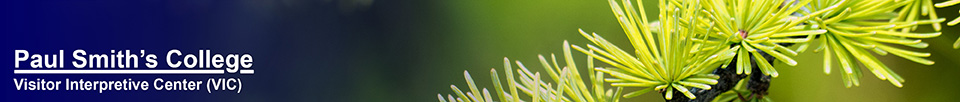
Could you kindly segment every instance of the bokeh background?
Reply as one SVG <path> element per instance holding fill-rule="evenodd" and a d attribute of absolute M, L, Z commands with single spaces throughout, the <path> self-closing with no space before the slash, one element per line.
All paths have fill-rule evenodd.
<path fill-rule="evenodd" d="M 122 101 L 132 99 L 144 101 L 251 101 L 398 102 L 424 102 L 437 101 L 436 94 L 451 94 L 450 84 L 466 87 L 462 71 L 469 71 L 481 87 L 491 87 L 489 68 L 502 69 L 504 57 L 525 62 L 532 71 L 541 71 L 537 54 L 561 53 L 562 42 L 566 40 L 573 44 L 588 44 L 578 33 L 577 29 L 597 33 L 625 49 L 631 49 L 606 0 L 137 0 L 11 0 L 2 2 L 4 50 L 27 49 L 39 52 L 80 48 L 103 51 L 110 49 L 145 49 L 160 51 L 176 48 L 193 50 L 207 48 L 217 51 L 253 53 L 257 58 L 257 75 L 243 76 L 249 84 L 242 94 L 221 94 L 162 92 L 138 92 L 94 94 L 87 92 L 13 92 L 8 86 L 4 86 L 6 101 L 54 101 L 81 100 Z M 930 52 L 936 64 L 929 66 L 919 64 L 891 55 L 879 57 L 883 62 L 907 80 L 901 89 L 866 73 L 859 87 L 844 88 L 837 68 L 831 76 L 822 74 L 822 55 L 808 51 L 796 58 L 800 64 L 796 66 L 789 66 L 779 63 L 775 65 L 782 76 L 773 79 L 769 97 L 776 101 L 791 102 L 851 101 L 868 102 L 900 101 L 921 102 L 954 101 L 960 96 L 960 51 L 950 46 L 960 35 L 960 26 L 944 27 L 944 34 L 937 38 L 923 40 L 931 46 L 920 51 Z M 630 101 L 663 101 L 659 94 L 648 93 L 639 97 L 626 99 Z M 960 7 L 937 9 L 939 15 L 951 19 L 958 16 L 957 11 Z M 653 20 L 657 9 L 655 0 L 642 1 Z M 67 76 L 36 76 L 3 74 L 9 77 L 45 77 L 58 78 Z M 86 77 L 105 79 L 117 79 L 109 75 L 91 75 Z M 583 54 L 574 53 L 574 58 L 583 64 L 585 58 Z M 168 77 L 210 77 L 184 75 Z M 51 94 L 65 98 L 49 98 Z M 157 76 L 143 75 L 138 77 L 148 78 Z M 2 85 L 11 85 L 9 80 Z M 142 39 L 122 39 L 132 37 Z"/>

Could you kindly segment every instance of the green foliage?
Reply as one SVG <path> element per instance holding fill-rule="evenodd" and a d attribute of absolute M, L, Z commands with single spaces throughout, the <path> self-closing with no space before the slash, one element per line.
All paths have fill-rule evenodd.
<path fill-rule="evenodd" d="M 752 94 L 752 92 L 746 89 L 746 80 L 748 79 L 743 79 L 738 82 L 734 88 L 729 91 L 723 93 L 719 95 L 713 100 L 710 102 L 772 102 L 772 99 L 768 97 L 762 97 L 758 99 L 757 97 L 761 97 L 759 96 L 754 96 L 757 94 Z"/>
<path fill-rule="evenodd" d="M 438 97 L 441 102 L 493 102 L 493 100 L 499 100 L 499 102 L 523 102 L 520 97 L 520 92 L 526 95 L 534 102 L 544 101 L 551 102 L 571 101 L 584 102 L 617 102 L 620 97 L 613 97 L 621 95 L 622 88 L 610 89 L 604 88 L 604 73 L 593 70 L 593 58 L 587 57 L 587 71 L 589 80 L 584 81 L 571 55 L 569 44 L 564 43 L 564 60 L 566 65 L 562 66 L 558 65 L 556 56 L 552 54 L 550 62 L 541 55 L 539 56 L 541 64 L 549 77 L 554 83 L 542 80 L 540 72 L 531 72 L 519 61 L 514 62 L 518 68 L 514 74 L 510 60 L 504 57 L 504 71 L 507 79 L 505 85 L 500 81 L 498 73 L 495 69 L 491 69 L 491 77 L 495 87 L 495 93 L 500 99 L 494 99 L 486 88 L 479 90 L 468 72 L 464 70 L 464 76 L 467 81 L 470 91 L 465 93 L 454 85 L 450 85 L 457 97 L 448 94 L 446 99 L 439 93 Z M 505 90 L 503 86 L 508 86 Z M 627 96 L 637 94 L 627 94 Z M 519 75 L 515 79 L 515 75 Z"/>
<path fill-rule="evenodd" d="M 811 4 L 810 9 L 815 10 L 828 9 L 827 5 L 838 6 L 845 9 L 843 12 L 826 14 L 815 18 L 816 19 L 809 23 L 819 29 L 825 29 L 829 32 L 822 35 L 821 44 L 815 51 L 824 50 L 824 71 L 828 74 L 830 73 L 833 56 L 837 58 L 843 71 L 843 78 L 847 87 L 855 86 L 859 86 L 858 78 L 862 76 L 860 70 L 854 62 L 859 62 L 881 80 L 887 80 L 898 87 L 902 87 L 903 78 L 896 74 L 874 56 L 866 51 L 872 51 L 880 55 L 884 55 L 891 54 L 908 59 L 915 62 L 927 65 L 935 64 L 934 62 L 920 57 L 930 57 L 929 53 L 912 51 L 888 45 L 894 44 L 918 48 L 925 48 L 929 45 L 916 38 L 930 38 L 939 36 L 940 32 L 928 33 L 914 33 L 909 29 L 926 24 L 937 24 L 943 21 L 943 19 L 936 19 L 918 20 L 911 16 L 902 14 L 914 14 L 916 10 L 909 6 L 902 9 L 911 9 L 911 13 L 900 12 L 901 16 L 898 16 L 890 11 L 911 4 L 909 5 L 920 4 L 912 2 L 921 0 L 907 1 L 892 1 L 888 0 L 876 1 L 853 0 L 847 1 L 838 1 L 824 0 L 824 1 Z M 906 16 L 906 20 L 900 19 L 902 16 Z M 802 14 L 807 12 L 798 12 Z"/>
<path fill-rule="evenodd" d="M 490 70 L 496 91 L 492 94 L 486 89 L 479 90 L 469 74 L 464 72 L 470 91 L 465 93 L 455 86 L 450 85 L 457 97 L 448 94 L 446 98 L 438 94 L 439 101 L 464 102 L 478 102 L 493 101 L 494 94 L 503 102 L 521 102 L 521 92 L 532 101 L 564 101 L 595 102 L 618 101 L 620 97 L 630 98 L 655 90 L 663 94 L 665 99 L 671 100 L 675 91 L 691 99 L 699 97 L 689 90 L 695 88 L 710 90 L 720 77 L 711 73 L 717 68 L 725 68 L 736 59 L 736 74 L 750 75 L 755 64 L 763 75 L 778 76 L 776 69 L 764 56 L 769 56 L 792 67 L 799 63 L 791 58 L 804 51 L 815 41 L 820 41 L 813 52 L 823 52 L 824 72 L 830 74 L 835 60 L 839 62 L 845 87 L 859 86 L 859 79 L 862 75 L 860 65 L 882 80 L 886 80 L 900 88 L 905 80 L 895 73 L 874 55 L 895 55 L 921 64 L 930 65 L 935 63 L 922 57 L 929 57 L 930 53 L 907 50 L 927 48 L 928 44 L 918 39 L 939 37 L 943 18 L 938 18 L 933 7 L 941 8 L 959 4 L 960 0 L 955 0 L 934 4 L 929 0 L 660 0 L 658 19 L 654 24 L 649 22 L 643 6 L 629 0 L 607 0 L 632 47 L 632 54 L 595 33 L 589 33 L 579 30 L 580 34 L 591 42 L 583 46 L 573 45 L 563 41 L 563 66 L 558 65 L 556 56 L 551 55 L 551 61 L 539 55 L 547 75 L 554 83 L 542 80 L 540 72 L 531 72 L 519 61 L 514 62 L 519 68 L 514 72 L 508 59 L 504 59 L 506 83 L 502 84 L 496 70 Z M 743 88 L 744 78 L 735 88 L 720 95 L 713 101 L 746 101 L 742 95 L 756 95 Z M 582 77 L 572 57 L 571 49 L 587 54 L 586 77 Z M 931 25 L 936 32 L 914 32 L 922 25 Z M 622 87 L 638 87 L 643 89 L 622 94 Z M 594 60 L 606 63 L 609 67 L 594 67 Z M 960 22 L 959 18 L 947 23 L 952 26 Z M 797 49 L 790 49 L 789 45 L 798 45 Z M 953 46 L 960 47 L 960 38 Z M 770 101 L 767 97 L 753 98 Z M 607 85 L 615 87 L 606 90 Z M 604 78 L 606 73 L 612 78 Z"/>
<path fill-rule="evenodd" d="M 693 24 L 703 23 L 698 17 L 702 12 L 692 12 L 698 10 L 701 6 L 695 5 L 676 6 L 692 11 L 684 12 L 666 9 L 662 9 L 660 29 L 656 29 L 659 33 L 652 33 L 650 29 L 644 28 L 647 24 L 646 14 L 642 10 L 642 5 L 635 8 L 641 8 L 639 14 L 634 8 L 633 3 L 627 0 L 620 2 L 609 0 L 610 4 L 633 47 L 636 55 L 630 54 L 596 34 L 589 34 L 580 30 L 581 34 L 597 46 L 589 45 L 585 48 L 573 45 L 573 48 L 599 60 L 613 66 L 613 68 L 598 68 L 599 71 L 611 74 L 614 78 L 607 79 L 608 82 L 612 82 L 611 86 L 626 87 L 645 87 L 646 89 L 632 93 L 645 93 L 645 90 L 660 90 L 667 93 L 673 93 L 675 89 L 691 99 L 697 98 L 687 89 L 693 87 L 709 90 L 717 81 L 718 76 L 709 73 L 735 55 L 735 50 L 728 49 L 708 48 L 704 46 L 717 46 L 721 43 L 714 44 L 698 43 L 692 42 L 698 37 L 707 37 L 709 33 L 699 33 L 697 29 L 706 29 Z M 673 98 L 672 94 L 666 94 L 665 99 L 669 100 Z M 662 1 L 660 6 L 672 5 Z M 680 14 L 684 14 L 692 16 L 677 16 Z"/>
<path fill-rule="evenodd" d="M 922 12 L 922 14 L 929 14 L 931 18 L 937 18 L 936 14 L 935 9 L 929 7 L 932 1 L 930 0 L 922 0 L 923 2 L 922 6 L 927 9 L 921 9 L 926 11 L 927 12 Z M 957 4 L 960 3 L 960 0 L 952 0 L 948 1 L 935 4 L 934 6 L 938 8 L 940 8 L 952 6 Z M 959 23 L 960 23 L 960 18 L 956 18 L 947 23 L 949 26 L 953 26 Z M 953 48 L 956 49 L 960 48 L 960 38 L 958 38 L 953 45 Z M 940 25 L 938 24 L 934 24 L 935 29 L 939 31 L 940 29 Z"/>
<path fill-rule="evenodd" d="M 786 4 L 799 4 L 797 5 L 784 5 L 782 0 L 734 1 L 724 0 L 705 0 L 703 5 L 709 11 L 707 16 L 702 18 L 708 18 L 717 24 L 718 29 L 710 29 L 720 31 L 715 33 L 708 33 L 712 38 L 703 40 L 702 43 L 726 43 L 723 45 L 735 45 L 729 49 L 737 51 L 737 69 L 737 74 L 751 74 L 751 63 L 756 63 L 765 75 L 769 75 L 776 77 L 779 75 L 770 63 L 765 63 L 766 59 L 761 56 L 761 52 L 771 55 L 780 61 L 794 67 L 798 63 L 789 56 L 796 56 L 798 52 L 802 52 L 806 47 L 801 47 L 800 51 L 788 49 L 787 47 L 780 45 L 780 43 L 804 43 L 813 39 L 816 35 L 825 33 L 827 30 L 815 29 L 811 29 L 807 26 L 796 26 L 815 16 L 819 15 L 836 8 L 820 10 L 808 15 L 800 17 L 790 16 L 805 6 L 800 6 L 807 4 L 813 0 L 794 1 L 794 0 L 787 1 Z M 722 45 L 714 47 L 729 48 Z M 754 9 L 748 9 L 748 7 L 759 7 Z M 794 38 L 801 35 L 804 38 Z M 755 60 L 751 61 L 751 55 Z"/>

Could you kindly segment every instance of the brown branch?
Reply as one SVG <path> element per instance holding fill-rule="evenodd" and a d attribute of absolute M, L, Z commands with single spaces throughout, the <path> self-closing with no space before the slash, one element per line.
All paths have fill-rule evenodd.
<path fill-rule="evenodd" d="M 747 78 L 748 75 L 736 75 L 736 66 L 737 60 L 733 60 L 726 68 L 718 68 L 712 72 L 720 77 L 716 85 L 711 85 L 712 89 L 708 90 L 704 90 L 699 88 L 692 88 L 690 91 L 698 98 L 694 99 L 686 98 L 681 92 L 677 92 L 671 93 L 674 97 L 670 100 L 665 100 L 668 102 L 709 102 L 715 99 L 717 96 L 734 88 L 740 79 Z M 752 63 L 752 73 L 755 73 L 750 76 L 748 85 L 747 86 L 750 91 L 757 96 L 752 98 L 761 98 L 765 95 L 767 95 L 767 89 L 769 88 L 770 76 L 768 75 L 764 75 L 756 64 L 757 63 Z M 773 63 L 776 58 L 760 51 L 761 55 L 767 60 L 767 63 Z M 751 56 L 749 60 L 756 62 Z M 664 95 L 669 93 L 660 93 Z"/>

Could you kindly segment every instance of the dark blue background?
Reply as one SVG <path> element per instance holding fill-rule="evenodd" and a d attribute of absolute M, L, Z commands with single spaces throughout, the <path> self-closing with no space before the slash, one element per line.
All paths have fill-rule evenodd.
<path fill-rule="evenodd" d="M 9 69 L 0 71 L 5 79 L 0 82 L 0 90 L 4 91 L 3 101 L 142 101 L 146 102 L 213 101 L 266 101 L 270 102 L 301 101 L 348 101 L 352 97 L 358 97 L 355 92 L 351 92 L 352 77 L 363 75 L 345 65 L 350 58 L 349 54 L 358 49 L 351 44 L 391 38 L 406 39 L 387 32 L 381 32 L 377 17 L 378 10 L 364 10 L 364 7 L 346 8 L 335 0 L 280 0 L 276 1 L 262 0 L 5 0 L 0 3 L 2 17 L 0 21 L 3 44 L 2 68 Z M 90 53 L 109 53 L 109 50 L 137 50 L 142 49 L 159 56 L 158 61 L 162 61 L 167 50 L 178 49 L 185 53 L 195 53 L 199 49 L 209 49 L 216 53 L 249 53 L 255 57 L 254 69 L 258 72 L 254 75 L 53 75 L 12 75 L 13 51 L 17 49 L 27 50 L 31 53 L 52 54 L 61 49 L 67 54 L 76 49 L 83 49 Z M 49 80 L 61 80 L 68 77 L 72 80 L 81 78 L 87 80 L 119 80 L 127 78 L 151 81 L 155 78 L 204 80 L 211 77 L 241 77 L 244 82 L 242 93 L 221 92 L 209 93 L 205 91 L 188 92 L 174 91 L 108 91 L 101 93 L 89 91 L 16 91 L 10 78 L 45 78 Z M 65 67 L 72 68 L 69 62 L 73 57 L 65 56 Z M 161 62 L 160 68 L 169 68 Z M 363 49 L 379 49 L 378 47 Z M 384 8 L 368 7 L 375 9 Z"/>

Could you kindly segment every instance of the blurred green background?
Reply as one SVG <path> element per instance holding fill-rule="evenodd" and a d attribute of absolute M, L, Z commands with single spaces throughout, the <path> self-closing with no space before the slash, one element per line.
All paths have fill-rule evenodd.
<path fill-rule="evenodd" d="M 561 44 L 565 39 L 574 44 L 582 45 L 589 43 L 576 32 L 581 27 L 584 31 L 597 33 L 625 49 L 631 49 L 606 0 L 428 0 L 398 1 L 382 0 L 373 2 L 370 10 L 378 21 L 374 24 L 376 29 L 354 31 L 360 37 L 381 36 L 352 42 L 354 46 L 349 60 L 350 70 L 357 72 L 349 83 L 355 91 L 349 92 L 350 98 L 365 102 L 374 101 L 410 101 L 421 102 L 437 101 L 436 94 L 453 94 L 448 85 L 454 84 L 462 88 L 467 87 L 462 74 L 464 70 L 469 71 L 482 89 L 492 87 L 489 72 L 490 68 L 496 68 L 502 72 L 502 58 L 507 57 L 524 62 L 533 71 L 542 71 L 537 58 L 537 54 L 561 53 Z M 944 34 L 937 38 L 923 40 L 931 45 L 922 51 L 933 53 L 929 58 L 937 63 L 931 66 L 922 65 L 892 55 L 882 56 L 877 55 L 886 65 L 906 79 L 903 88 L 898 88 L 885 81 L 880 80 L 865 71 L 860 87 L 844 88 L 836 67 L 831 75 L 823 74 L 821 54 L 810 51 L 802 53 L 796 57 L 800 64 L 794 67 L 779 63 L 775 65 L 781 76 L 773 79 L 769 97 L 782 102 L 857 101 L 875 102 L 900 101 L 928 102 L 933 101 L 955 101 L 960 95 L 960 50 L 951 49 L 951 45 L 960 35 L 960 26 L 944 27 Z M 957 16 L 958 7 L 937 9 L 939 15 L 950 20 Z M 655 93 L 649 93 L 639 97 L 626 99 L 640 101 L 663 101 L 662 97 Z M 651 19 L 655 19 L 656 1 L 644 1 Z M 573 53 L 578 63 L 585 63 L 583 54 Z M 930 31 L 929 26 L 920 29 Z M 346 16 L 370 16 L 370 15 L 348 15 Z"/>

